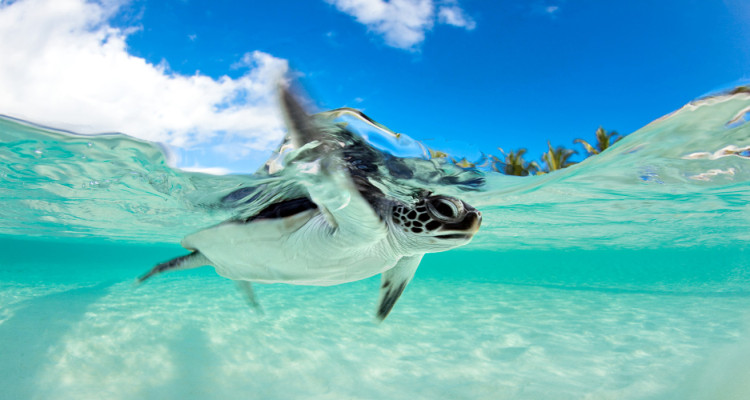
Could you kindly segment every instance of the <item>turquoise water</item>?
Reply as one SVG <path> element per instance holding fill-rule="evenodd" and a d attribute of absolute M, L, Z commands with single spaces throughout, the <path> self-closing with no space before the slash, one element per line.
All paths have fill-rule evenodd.
<path fill-rule="evenodd" d="M 0 397 L 11 399 L 384 399 L 742 399 L 750 397 L 750 192 L 749 125 L 750 95 L 741 93 L 698 100 L 628 136 L 613 148 L 574 167 L 550 175 L 518 178 L 481 171 L 485 183 L 480 188 L 430 185 L 468 201 L 483 212 L 483 227 L 470 245 L 446 253 L 428 254 L 388 319 L 380 325 L 373 322 L 379 277 L 334 287 L 259 285 L 256 290 L 265 314 L 253 313 L 231 283 L 208 268 L 164 274 L 135 289 L 132 280 L 154 264 L 184 253 L 177 244 L 183 236 L 230 217 L 235 211 L 218 207 L 215 200 L 255 178 L 237 175 L 217 177 L 171 169 L 161 147 L 120 135 L 78 136 L 0 118 L 0 349 Z"/>

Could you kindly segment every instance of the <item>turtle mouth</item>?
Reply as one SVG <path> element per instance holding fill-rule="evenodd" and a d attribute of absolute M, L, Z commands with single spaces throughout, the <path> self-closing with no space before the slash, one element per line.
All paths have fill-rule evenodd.
<path fill-rule="evenodd" d="M 435 237 L 443 239 L 468 239 L 472 237 L 472 235 L 470 234 L 447 234 L 443 235 L 436 235 Z"/>
<path fill-rule="evenodd" d="M 464 220 L 457 224 L 445 224 L 442 231 L 455 232 L 453 233 L 448 233 L 434 236 L 437 238 L 442 239 L 459 239 L 470 240 L 479 228 L 481 224 L 482 217 L 480 212 L 475 210 L 469 213 L 468 213 Z"/>

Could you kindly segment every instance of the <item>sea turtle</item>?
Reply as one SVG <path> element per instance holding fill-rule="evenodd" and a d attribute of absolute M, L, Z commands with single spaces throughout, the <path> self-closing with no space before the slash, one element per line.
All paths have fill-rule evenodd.
<path fill-rule="evenodd" d="M 210 265 L 220 275 L 238 282 L 252 304 L 257 305 L 250 282 L 327 286 L 356 281 L 382 273 L 377 319 L 384 320 L 412 277 L 425 253 L 444 251 L 468 243 L 481 225 L 481 212 L 459 199 L 420 191 L 413 202 L 405 202 L 388 196 L 368 179 L 368 173 L 376 173 L 372 163 L 373 151 L 357 141 L 341 141 L 354 136 L 342 125 L 326 124 L 307 114 L 290 90 L 282 88 L 280 97 L 288 132 L 287 143 L 297 150 L 293 163 L 304 164 L 302 182 L 293 184 L 294 189 L 252 214 L 229 220 L 185 237 L 180 244 L 192 253 L 159 264 L 139 278 L 139 283 L 160 272 Z M 239 190 L 228 198 L 252 198 L 258 195 Z"/>

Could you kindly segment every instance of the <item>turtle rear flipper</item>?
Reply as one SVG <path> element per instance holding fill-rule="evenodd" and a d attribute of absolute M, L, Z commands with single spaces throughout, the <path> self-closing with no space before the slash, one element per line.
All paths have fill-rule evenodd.
<path fill-rule="evenodd" d="M 247 302 L 258 314 L 263 315 L 264 313 L 262 308 L 256 297 L 251 281 L 241 280 L 235 280 L 237 287 L 242 293 L 244 297 Z"/>
<path fill-rule="evenodd" d="M 189 269 L 195 268 L 206 265 L 211 265 L 211 261 L 198 251 L 194 251 L 187 255 L 181 256 L 159 264 L 154 267 L 148 272 L 137 279 L 135 283 L 139 284 L 154 275 L 167 271 Z"/>

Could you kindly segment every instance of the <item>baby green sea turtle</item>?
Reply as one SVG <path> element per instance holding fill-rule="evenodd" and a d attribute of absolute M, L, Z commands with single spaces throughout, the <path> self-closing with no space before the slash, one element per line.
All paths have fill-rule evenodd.
<path fill-rule="evenodd" d="M 139 278 L 139 282 L 161 272 L 210 265 L 222 276 L 239 282 L 251 301 L 256 304 L 250 282 L 327 286 L 360 280 L 382 273 L 379 303 L 376 316 L 381 320 L 386 317 L 412 277 L 425 253 L 445 251 L 468 243 L 480 227 L 482 213 L 461 200 L 424 191 L 411 203 L 389 197 L 368 179 L 368 168 L 363 167 L 360 159 L 369 153 L 357 143 L 342 144 L 341 133 L 347 129 L 340 125 L 326 124 L 306 113 L 289 90 L 281 89 L 281 102 L 288 130 L 287 144 L 298 150 L 296 162 L 305 163 L 308 170 L 303 184 L 253 214 L 230 220 L 185 237 L 180 244 L 192 253 L 161 263 Z"/>

